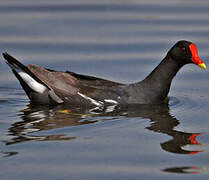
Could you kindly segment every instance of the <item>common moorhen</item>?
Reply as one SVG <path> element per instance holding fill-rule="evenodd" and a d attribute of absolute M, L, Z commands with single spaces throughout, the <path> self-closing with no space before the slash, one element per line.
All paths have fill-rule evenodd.
<path fill-rule="evenodd" d="M 181 40 L 174 45 L 169 51 L 166 56 L 158 66 L 143 80 L 137 83 L 123 84 L 91 76 L 83 75 L 68 71 L 64 72 L 43 68 L 36 65 L 31 65 L 25 66 L 7 53 L 3 53 L 4 58 L 6 59 L 8 64 L 19 81 L 32 103 L 41 104 L 50 104 L 48 105 L 65 104 L 74 105 L 82 107 L 103 107 L 113 105 L 147 104 L 159 104 L 164 102 L 168 94 L 172 80 L 178 71 L 186 64 L 193 63 L 206 70 L 206 66 L 203 61 L 199 58 L 196 46 L 191 42 Z"/>

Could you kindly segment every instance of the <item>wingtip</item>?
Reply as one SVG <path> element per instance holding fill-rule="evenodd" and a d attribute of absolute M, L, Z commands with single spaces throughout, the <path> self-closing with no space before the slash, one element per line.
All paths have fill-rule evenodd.
<path fill-rule="evenodd" d="M 5 59 L 9 56 L 10 56 L 7 52 L 3 52 L 2 54 Z"/>
<path fill-rule="evenodd" d="M 15 58 L 8 53 L 7 52 L 3 52 L 2 54 L 4 58 L 8 63 L 12 63 L 20 65 L 21 63 Z"/>

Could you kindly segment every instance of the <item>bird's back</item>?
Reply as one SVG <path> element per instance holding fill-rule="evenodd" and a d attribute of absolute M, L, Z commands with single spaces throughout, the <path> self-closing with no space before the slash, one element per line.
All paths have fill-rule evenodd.
<path fill-rule="evenodd" d="M 68 71 L 67 72 L 57 71 L 52 70 L 43 68 L 36 65 L 27 65 L 28 69 L 40 79 L 48 86 L 53 89 L 56 95 L 60 98 L 66 103 L 72 104 L 76 104 L 88 106 L 100 106 L 108 104 L 120 104 L 125 102 L 127 98 L 126 92 L 123 84 L 107 80 L 91 76 L 83 75 Z"/>

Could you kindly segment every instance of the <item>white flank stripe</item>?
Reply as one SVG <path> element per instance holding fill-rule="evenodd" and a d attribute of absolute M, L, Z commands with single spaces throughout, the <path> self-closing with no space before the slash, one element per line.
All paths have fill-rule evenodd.
<path fill-rule="evenodd" d="M 117 104 L 118 104 L 118 102 L 114 100 L 110 99 L 105 99 L 104 101 L 108 103 Z"/>
<path fill-rule="evenodd" d="M 99 102 L 83 94 L 79 92 L 77 94 L 86 99 L 87 100 L 91 101 L 91 103 L 97 106 L 102 106 L 102 102 L 99 103 Z"/>
<path fill-rule="evenodd" d="M 114 108 L 118 105 L 110 105 L 112 106 L 107 106 L 105 112 L 107 113 L 112 112 L 116 109 Z"/>
<path fill-rule="evenodd" d="M 46 89 L 47 88 L 43 85 L 34 80 L 33 78 L 26 73 L 24 72 L 18 72 L 18 73 L 28 86 L 35 91 L 39 93 L 43 93 Z"/>

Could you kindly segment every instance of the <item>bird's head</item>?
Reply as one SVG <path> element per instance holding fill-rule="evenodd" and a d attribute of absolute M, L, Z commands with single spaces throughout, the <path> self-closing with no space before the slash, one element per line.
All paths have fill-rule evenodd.
<path fill-rule="evenodd" d="M 188 41 L 182 40 L 180 41 L 179 41 L 173 46 L 169 52 L 170 56 L 175 60 L 182 64 L 187 64 L 191 63 L 195 64 L 204 69 L 206 69 L 206 65 L 205 64 L 200 58 L 198 55 L 198 51 L 196 45 L 193 43 Z"/>

